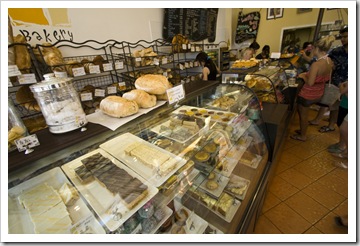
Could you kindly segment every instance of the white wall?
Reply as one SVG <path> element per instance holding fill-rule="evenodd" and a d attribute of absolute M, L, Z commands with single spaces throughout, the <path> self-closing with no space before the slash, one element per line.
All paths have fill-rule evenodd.
<path fill-rule="evenodd" d="M 106 8 L 102 9 L 94 8 L 68 8 L 68 15 L 70 22 L 70 27 L 63 26 L 61 27 L 33 25 L 21 26 L 13 26 L 14 35 L 19 34 L 21 29 L 26 30 L 30 33 L 36 31 L 43 35 L 44 29 L 51 34 L 55 31 L 65 30 L 72 34 L 67 36 L 68 40 L 72 35 L 73 41 L 79 43 L 90 39 L 102 42 L 110 39 L 114 39 L 120 41 L 136 42 L 139 40 L 144 40 L 151 41 L 162 37 L 162 32 L 164 13 L 164 9 L 160 8 Z M 215 44 L 221 41 L 226 41 L 230 39 L 231 27 L 231 9 L 219 9 L 217 21 L 216 36 Z M 28 42 L 33 45 L 45 42 L 45 38 L 38 40 L 34 37 Z M 58 40 L 52 38 L 54 44 Z"/>

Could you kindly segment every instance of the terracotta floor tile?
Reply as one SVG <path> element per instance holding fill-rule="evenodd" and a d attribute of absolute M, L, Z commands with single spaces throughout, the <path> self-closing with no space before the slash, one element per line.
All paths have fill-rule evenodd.
<path fill-rule="evenodd" d="M 348 214 L 348 199 L 345 200 L 345 201 L 341 203 L 338 207 L 335 208 L 332 212 L 340 216 L 342 216 Z"/>
<path fill-rule="evenodd" d="M 346 200 L 346 198 L 333 190 L 330 188 L 317 181 L 311 184 L 302 190 L 302 192 L 303 192 L 324 206 L 330 210 L 332 210 L 344 201 Z M 274 195 L 276 195 L 275 192 Z"/>
<path fill-rule="evenodd" d="M 303 159 L 293 155 L 289 150 L 296 147 L 295 145 L 294 147 L 293 147 L 286 151 L 283 151 L 279 160 L 280 161 L 288 164 L 290 167 L 295 165 L 302 161 Z"/>
<path fill-rule="evenodd" d="M 281 201 L 280 199 L 275 196 L 272 192 L 268 191 L 267 193 L 263 204 L 262 213 L 266 213 L 265 212 L 279 204 Z"/>
<path fill-rule="evenodd" d="M 348 233 L 348 229 L 344 227 L 340 226 L 339 226 L 335 223 L 334 219 L 337 215 L 331 212 L 329 214 L 324 217 L 324 218 L 314 225 L 315 227 L 323 233 L 328 234 L 346 234 Z"/>
<path fill-rule="evenodd" d="M 303 233 L 308 230 L 311 226 L 311 224 L 302 217 L 288 206 L 284 203 L 281 203 L 267 212 L 266 211 L 265 215 L 282 233 L 291 234 L 299 234 Z"/>
<path fill-rule="evenodd" d="M 288 198 L 300 190 L 294 186 L 283 179 L 281 177 L 275 176 L 272 181 L 269 187 L 269 190 L 278 198 L 282 201 L 286 200 Z"/>
<path fill-rule="evenodd" d="M 280 161 L 279 161 L 276 167 L 275 174 L 276 175 L 280 174 L 282 172 L 292 167 L 286 162 Z"/>
<path fill-rule="evenodd" d="M 316 155 L 308 159 L 303 161 L 295 166 L 293 168 L 315 181 L 324 176 L 328 173 L 335 169 L 335 168 L 328 159 L 324 157 L 319 154 Z"/>
<path fill-rule="evenodd" d="M 330 212 L 329 209 L 328 209 L 304 193 L 300 191 L 285 201 L 286 204 L 312 224 L 314 224 L 317 222 L 328 213 Z"/>
<path fill-rule="evenodd" d="M 300 144 L 293 147 L 288 150 L 289 154 L 297 157 L 301 159 L 302 161 L 307 159 L 313 156 L 321 151 L 322 150 L 317 149 L 313 149 L 306 145 L 306 142 L 304 142 Z"/>
<path fill-rule="evenodd" d="M 346 169 L 335 167 L 335 168 L 332 172 L 337 176 L 345 180 L 349 179 L 348 178 L 348 169 Z"/>
<path fill-rule="evenodd" d="M 313 180 L 305 175 L 298 171 L 293 168 L 290 168 L 280 174 L 279 173 L 279 177 L 283 178 L 284 180 L 288 182 L 294 186 L 299 189 L 302 189 L 307 186 L 313 182 Z"/>
<path fill-rule="evenodd" d="M 339 177 L 332 172 L 331 172 L 319 179 L 318 182 L 319 182 L 324 185 L 338 193 L 347 198 L 348 196 L 348 181 L 347 179 L 345 180 Z"/>
<path fill-rule="evenodd" d="M 307 230 L 304 234 L 322 234 L 322 232 L 315 227 L 313 225 L 311 228 Z"/>
<path fill-rule="evenodd" d="M 266 216 L 262 215 L 258 217 L 258 219 L 255 226 L 254 234 L 281 234 L 281 232 Z"/>

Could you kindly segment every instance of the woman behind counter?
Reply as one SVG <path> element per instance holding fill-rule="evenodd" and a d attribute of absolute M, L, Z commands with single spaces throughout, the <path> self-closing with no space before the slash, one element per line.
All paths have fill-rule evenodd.
<path fill-rule="evenodd" d="M 220 72 L 216 65 L 208 55 L 204 52 L 200 52 L 196 57 L 196 59 L 194 60 L 198 61 L 203 68 L 202 71 L 202 80 L 206 81 L 211 80 L 209 81 L 213 81 L 217 79 L 217 74 L 220 73 Z"/>

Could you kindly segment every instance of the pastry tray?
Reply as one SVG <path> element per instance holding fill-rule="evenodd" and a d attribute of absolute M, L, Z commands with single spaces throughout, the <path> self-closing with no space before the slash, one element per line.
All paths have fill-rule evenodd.
<path fill-rule="evenodd" d="M 236 175 L 232 174 L 230 177 L 230 178 L 229 182 L 225 188 L 225 191 L 233 195 L 235 195 L 235 197 L 241 200 L 243 200 L 246 195 L 248 189 L 250 184 L 250 180 L 240 177 Z M 230 189 L 232 187 L 237 187 L 241 188 L 242 187 L 246 187 L 243 192 L 242 195 L 235 193 L 231 192 Z"/>
<path fill-rule="evenodd" d="M 183 140 L 168 136 L 168 135 L 170 135 L 165 132 L 160 132 L 161 126 L 169 127 L 171 122 L 171 120 L 169 120 L 165 122 L 156 126 L 153 128 L 151 128 L 151 132 L 152 131 L 159 135 L 178 142 L 183 144 L 187 142 L 191 139 L 198 135 L 201 130 L 204 129 L 205 125 L 205 123 L 204 122 L 204 127 L 200 128 L 199 131 L 187 138 L 188 139 Z"/>
<path fill-rule="evenodd" d="M 215 176 L 214 179 L 211 180 L 215 181 L 218 185 L 218 187 L 217 188 L 212 190 L 208 189 L 206 185 L 209 180 L 207 179 L 209 178 L 202 174 L 201 174 L 196 178 L 194 182 L 196 186 L 200 184 L 200 186 L 198 186 L 211 196 L 214 197 L 219 198 L 222 193 L 224 189 L 227 185 L 230 179 L 227 177 L 223 176 L 220 174 L 216 172 L 213 172 Z M 200 183 L 201 181 L 201 185 Z"/>
<path fill-rule="evenodd" d="M 58 166 L 22 183 L 8 190 L 8 214 L 9 234 L 35 234 L 34 226 L 27 211 L 18 201 L 18 196 L 24 191 L 34 187 L 40 184 L 45 183 L 57 190 L 65 183 L 69 183 L 71 187 L 73 187 L 65 175 Z M 105 230 L 96 219 L 80 196 L 79 199 L 71 206 L 66 206 L 74 225 L 68 230 L 73 233 L 79 233 L 86 232 L 84 233 L 105 234 Z M 86 223 L 87 230 L 80 230 Z"/>
<path fill-rule="evenodd" d="M 97 149 L 66 164 L 61 167 L 65 173 L 74 184 L 99 217 L 104 225 L 111 231 L 113 231 L 117 229 L 129 218 L 148 201 L 158 193 L 158 189 L 129 168 L 101 149 Z M 86 184 L 82 184 L 80 180 L 76 175 L 74 169 L 82 165 L 81 160 L 96 154 L 99 153 L 113 162 L 117 166 L 124 170 L 130 175 L 135 178 L 137 178 L 148 187 L 148 193 L 133 209 L 128 209 L 124 203 L 119 199 L 119 195 L 114 195 L 96 180 L 94 180 Z"/>
<path fill-rule="evenodd" d="M 100 148 L 104 150 L 122 162 L 145 179 L 151 184 L 158 187 L 163 183 L 173 174 L 181 167 L 186 163 L 186 160 L 167 151 L 144 140 L 130 133 L 125 133 L 100 145 Z M 134 157 L 126 155 L 124 150 L 131 144 L 137 142 L 151 147 L 169 155 L 172 159 L 173 157 L 176 161 L 175 168 L 165 175 L 162 176 L 158 174 L 156 168 L 152 168 L 135 159 Z"/>
<path fill-rule="evenodd" d="M 219 122 L 227 124 L 231 122 L 233 118 L 237 116 L 238 114 L 231 112 L 230 112 L 219 110 L 208 109 L 191 106 L 184 105 L 172 112 L 172 114 L 183 114 L 196 117 L 203 119 L 210 117 L 211 121 Z"/>
<path fill-rule="evenodd" d="M 184 206 L 179 202 L 175 200 L 174 199 L 174 203 L 175 211 L 179 211 L 182 209 L 186 210 L 189 216 L 185 223 L 184 227 L 186 235 L 187 234 L 202 234 L 208 226 L 208 222 L 206 221 L 202 218 L 189 209 Z M 167 234 L 171 234 L 171 230 L 172 230 L 174 226 L 177 226 L 176 222 L 171 226 L 170 230 L 165 233 Z M 190 225 L 193 224 L 193 226 Z"/>
<path fill-rule="evenodd" d="M 261 161 L 262 160 L 262 156 L 255 154 L 254 153 L 255 157 L 251 162 L 250 164 L 242 161 L 240 158 L 239 162 L 242 164 L 248 166 L 254 169 L 256 169 Z"/>

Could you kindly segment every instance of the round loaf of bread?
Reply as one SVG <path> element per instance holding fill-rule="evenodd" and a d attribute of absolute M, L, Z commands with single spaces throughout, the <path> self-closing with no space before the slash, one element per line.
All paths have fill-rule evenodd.
<path fill-rule="evenodd" d="M 138 106 L 136 102 L 117 96 L 108 96 L 101 101 L 100 105 L 100 109 L 103 113 L 116 118 L 124 117 L 132 115 L 138 112 L 139 107 Z"/>
<path fill-rule="evenodd" d="M 135 89 L 128 92 L 124 93 L 122 97 L 126 99 L 131 100 L 136 102 L 140 108 L 149 108 L 155 106 L 156 104 L 157 99 L 155 95 L 151 95 L 146 92 L 142 90 L 136 89 Z"/>
<path fill-rule="evenodd" d="M 136 89 L 144 90 L 145 91 L 150 94 L 159 95 L 165 94 L 167 89 L 172 88 L 172 85 L 165 76 L 161 75 L 153 74 L 147 74 L 140 77 L 135 81 L 135 85 Z"/>

